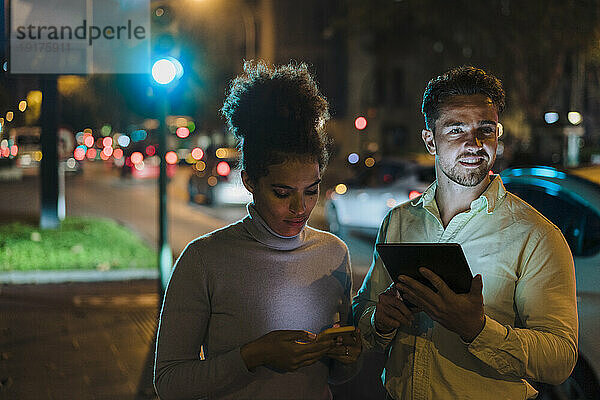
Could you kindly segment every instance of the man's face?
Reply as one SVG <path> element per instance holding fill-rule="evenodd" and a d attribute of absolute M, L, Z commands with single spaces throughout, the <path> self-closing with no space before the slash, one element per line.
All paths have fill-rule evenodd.
<path fill-rule="evenodd" d="M 474 95 L 457 95 L 446 100 L 440 109 L 439 117 L 435 123 L 435 133 L 427 130 L 422 131 L 422 137 L 429 153 L 436 156 L 436 168 L 452 181 L 460 185 L 470 187 L 476 186 L 488 177 L 489 172 L 494 164 L 498 142 L 498 113 L 490 98 L 481 94 Z"/>

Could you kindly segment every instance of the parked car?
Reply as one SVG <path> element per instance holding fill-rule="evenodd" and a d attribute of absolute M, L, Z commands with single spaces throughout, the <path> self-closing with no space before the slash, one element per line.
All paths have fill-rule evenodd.
<path fill-rule="evenodd" d="M 332 192 L 325 204 L 325 214 L 331 233 L 342 234 L 347 230 L 357 230 L 374 236 L 386 214 L 394 207 L 421 194 L 435 179 L 434 165 L 424 165 L 413 161 L 395 160 L 383 160 L 363 171 L 354 179 L 339 185 L 337 191 Z M 339 188 L 343 184 L 341 191 Z"/>
<path fill-rule="evenodd" d="M 541 398 L 590 399 L 600 399 L 600 326 L 600 185 L 575 175 L 589 172 L 576 170 L 569 173 L 550 167 L 538 166 L 523 168 L 512 168 L 505 170 L 500 174 L 507 189 L 529 203 L 560 228 L 569 245 L 574 258 L 576 279 L 579 322 L 579 358 L 576 367 L 568 380 L 561 385 L 553 387 L 542 386 Z"/>
<path fill-rule="evenodd" d="M 243 185 L 241 177 L 241 172 L 237 165 L 239 157 L 238 151 L 233 148 L 220 148 L 213 152 L 208 150 L 206 156 L 199 163 L 192 166 L 192 171 L 188 183 L 188 192 L 190 201 L 196 203 L 209 205 L 213 204 L 218 205 L 237 205 L 246 204 L 252 201 L 252 196 Z M 214 156 L 215 152 L 219 156 Z"/>

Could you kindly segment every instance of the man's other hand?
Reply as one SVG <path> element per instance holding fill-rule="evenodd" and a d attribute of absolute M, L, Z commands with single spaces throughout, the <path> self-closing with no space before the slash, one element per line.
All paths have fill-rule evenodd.
<path fill-rule="evenodd" d="M 411 324 L 414 319 L 413 312 L 406 306 L 393 282 L 384 292 L 380 294 L 377 303 L 375 313 L 375 329 L 380 333 L 384 334 L 389 333 L 403 325 L 408 326 Z"/>
<path fill-rule="evenodd" d="M 397 284 L 403 298 L 416 305 L 436 321 L 449 330 L 459 334 L 462 340 L 466 342 L 472 342 L 484 327 L 485 319 L 482 290 L 483 288 L 482 277 L 479 273 L 473 278 L 469 292 L 464 294 L 458 294 L 451 290 L 441 278 L 427 268 L 420 268 L 419 272 L 437 289 L 437 293 L 426 286 L 407 276 L 403 275 L 399 276 L 400 283 Z"/>

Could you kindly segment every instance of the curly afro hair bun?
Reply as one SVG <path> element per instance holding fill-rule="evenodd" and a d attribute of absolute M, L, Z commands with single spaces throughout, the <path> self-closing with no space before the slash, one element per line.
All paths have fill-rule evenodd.
<path fill-rule="evenodd" d="M 238 140 L 242 156 L 242 167 L 253 180 L 267 174 L 268 167 L 282 162 L 291 157 L 308 157 L 318 162 L 322 171 L 326 167 L 329 156 L 329 140 L 325 132 L 325 123 L 329 118 L 328 103 L 319 90 L 305 63 L 289 64 L 271 68 L 263 62 L 251 62 L 244 63 L 244 73 L 231 81 L 222 110 L 229 130 Z"/>

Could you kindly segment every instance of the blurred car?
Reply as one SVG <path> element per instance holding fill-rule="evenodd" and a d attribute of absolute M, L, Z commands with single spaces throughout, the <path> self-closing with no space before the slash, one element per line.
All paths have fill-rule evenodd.
<path fill-rule="evenodd" d="M 371 235 L 375 235 L 384 217 L 392 208 L 421 194 L 435 179 L 434 165 L 425 165 L 413 161 L 393 160 L 382 160 L 358 174 L 356 178 L 346 183 L 338 184 L 325 203 L 325 214 L 331 233 L 342 234 L 347 230 L 358 230 Z"/>
<path fill-rule="evenodd" d="M 540 398 L 591 399 L 600 399 L 600 338 L 598 334 L 600 330 L 600 185 L 582 178 L 589 170 L 574 170 L 569 173 L 554 168 L 541 166 L 540 167 L 512 168 L 505 170 L 500 174 L 507 189 L 521 198 L 534 207 L 561 229 L 574 257 L 579 321 L 579 358 L 576 367 L 568 380 L 561 385 L 553 387 L 542 386 Z"/>
<path fill-rule="evenodd" d="M 246 204 L 252 201 L 252 196 L 243 185 L 241 177 L 241 172 L 237 165 L 239 158 L 239 152 L 233 148 L 219 148 L 214 151 L 208 151 L 205 157 L 192 166 L 192 171 L 188 183 L 188 192 L 190 201 L 200 204 L 214 205 L 239 205 Z"/>

